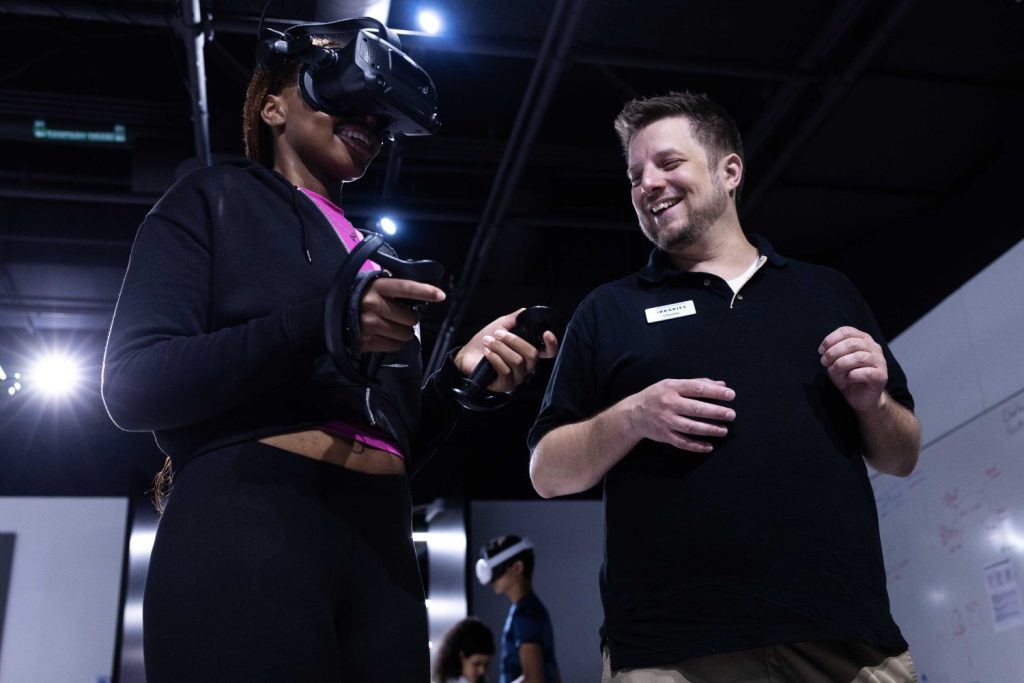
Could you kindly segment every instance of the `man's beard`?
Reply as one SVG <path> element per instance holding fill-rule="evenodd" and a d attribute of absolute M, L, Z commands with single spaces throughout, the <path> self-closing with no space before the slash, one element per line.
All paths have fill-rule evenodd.
<path fill-rule="evenodd" d="M 713 179 L 712 183 L 714 191 L 708 201 L 701 205 L 687 206 L 687 222 L 671 234 L 659 233 L 641 222 L 641 227 L 644 234 L 656 247 L 665 252 L 670 252 L 691 246 L 701 240 L 718 218 L 722 216 L 728 206 L 728 194 L 722 185 Z"/>

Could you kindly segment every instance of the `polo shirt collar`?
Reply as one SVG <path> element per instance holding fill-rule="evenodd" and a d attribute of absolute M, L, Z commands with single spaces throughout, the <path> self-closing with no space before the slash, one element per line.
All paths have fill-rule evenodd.
<path fill-rule="evenodd" d="M 671 261 L 666 253 L 656 248 L 651 253 L 648 264 L 640 271 L 639 276 L 641 280 L 649 284 L 657 284 L 667 278 L 674 278 L 689 275 L 691 273 L 677 269 Z M 763 237 L 755 234 L 751 234 L 746 237 L 758 250 L 759 254 L 766 256 L 770 265 L 778 267 L 782 267 L 786 265 L 788 259 L 776 253 L 771 244 Z"/>

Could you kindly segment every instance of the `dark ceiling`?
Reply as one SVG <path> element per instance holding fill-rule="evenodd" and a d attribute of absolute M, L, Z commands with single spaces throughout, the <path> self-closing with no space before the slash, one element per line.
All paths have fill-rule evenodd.
<path fill-rule="evenodd" d="M 528 304 L 550 303 L 568 314 L 594 285 L 632 273 L 645 262 L 649 248 L 636 226 L 612 120 L 627 98 L 678 89 L 705 90 L 733 112 L 747 140 L 747 183 L 740 213 L 746 230 L 765 235 L 786 255 L 833 266 L 850 276 L 872 306 L 891 339 L 1024 236 L 1024 223 L 1016 213 L 1024 115 L 1024 5 L 1018 0 L 782 0 L 641 0 L 518 0 L 507 3 L 435 0 L 448 25 L 440 37 L 403 33 L 403 47 L 435 78 L 444 126 L 436 137 L 405 139 L 387 149 L 367 176 L 344 190 L 343 205 L 357 225 L 369 227 L 384 209 L 403 223 L 392 243 L 406 256 L 440 259 L 450 273 L 449 301 L 427 311 L 423 324 L 426 349 L 458 343 L 497 314 Z M 0 360 L 9 372 L 42 345 L 73 346 L 93 364 L 84 397 L 72 404 L 43 406 L 26 393 L 0 396 L 1 494 L 119 494 L 138 489 L 161 460 L 148 436 L 121 434 L 106 420 L 96 394 L 97 363 L 135 229 L 151 204 L 179 173 L 197 164 L 188 47 L 194 35 L 186 1 L 81 2 L 0 2 Z M 442 455 L 414 480 L 417 498 L 464 493 L 468 498 L 530 497 L 525 436 L 543 390 L 543 375 L 502 414 L 467 416 Z M 263 1 L 217 0 L 203 3 L 210 150 L 217 161 L 237 158 L 240 150 L 239 114 Z M 366 2 L 304 3 L 277 1 L 267 16 L 300 20 L 361 15 Z M 39 120 L 47 130 L 124 132 L 124 143 L 38 139 Z M 412 30 L 416 1 L 391 0 L 389 25 Z M 1008 305 L 1019 305 L 1019 293 L 1006 292 Z"/>

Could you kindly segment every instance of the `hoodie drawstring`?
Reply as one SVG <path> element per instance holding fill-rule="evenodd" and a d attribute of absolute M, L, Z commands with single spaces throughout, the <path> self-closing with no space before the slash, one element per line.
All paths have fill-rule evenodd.
<path fill-rule="evenodd" d="M 308 233 L 308 226 L 298 205 L 298 198 L 299 190 L 292 186 L 292 203 L 293 211 L 299 219 L 302 233 L 302 250 L 308 264 L 312 265 L 312 257 L 308 245 L 309 240 Z"/>

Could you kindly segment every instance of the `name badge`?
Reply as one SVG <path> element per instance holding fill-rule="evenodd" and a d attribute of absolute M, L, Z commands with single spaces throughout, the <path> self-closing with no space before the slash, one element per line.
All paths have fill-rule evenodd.
<path fill-rule="evenodd" d="M 692 300 L 688 300 L 663 306 L 650 308 L 645 310 L 646 319 L 648 323 L 654 323 L 681 317 L 693 315 L 696 313 L 695 305 Z"/>

